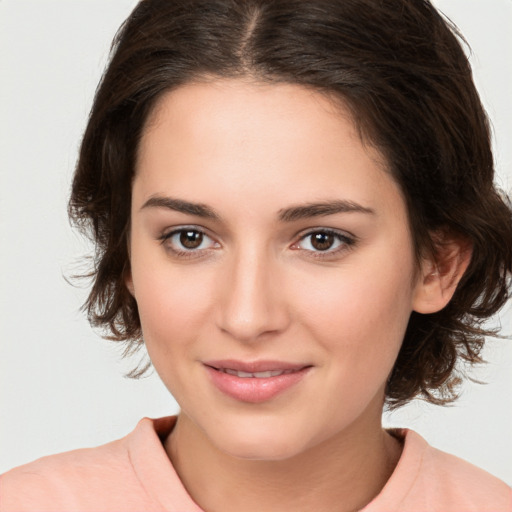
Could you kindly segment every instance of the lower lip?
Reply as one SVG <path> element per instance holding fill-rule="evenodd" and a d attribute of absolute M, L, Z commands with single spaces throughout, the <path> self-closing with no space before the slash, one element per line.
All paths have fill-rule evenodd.
<path fill-rule="evenodd" d="M 265 378 L 257 378 L 253 377 L 243 378 L 228 374 L 208 366 L 205 366 L 214 385 L 223 393 L 237 400 L 250 403 L 261 403 L 269 400 L 284 392 L 302 380 L 309 371 L 311 367 L 306 367 L 300 370 L 277 376 Z"/>

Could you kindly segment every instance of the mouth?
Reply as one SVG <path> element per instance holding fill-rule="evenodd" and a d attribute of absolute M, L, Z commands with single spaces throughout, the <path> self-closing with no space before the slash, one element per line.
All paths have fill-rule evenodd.
<path fill-rule="evenodd" d="M 288 374 L 303 370 L 312 365 L 273 360 L 267 360 L 248 362 L 236 360 L 220 360 L 218 361 L 208 361 L 204 363 L 207 366 L 211 367 L 212 369 L 242 378 L 266 378 L 278 376 L 284 374 Z"/>
<path fill-rule="evenodd" d="M 282 375 L 292 373 L 297 370 L 271 370 L 256 372 L 247 372 L 233 369 L 229 368 L 220 368 L 216 370 L 241 378 L 265 378 L 276 377 Z"/>
<path fill-rule="evenodd" d="M 291 388 L 302 380 L 313 366 L 309 365 L 277 361 L 244 362 L 231 360 L 229 361 L 210 361 L 203 363 L 209 374 L 211 381 L 217 389 L 226 395 L 239 401 L 253 403 L 260 403 L 270 400 Z"/>

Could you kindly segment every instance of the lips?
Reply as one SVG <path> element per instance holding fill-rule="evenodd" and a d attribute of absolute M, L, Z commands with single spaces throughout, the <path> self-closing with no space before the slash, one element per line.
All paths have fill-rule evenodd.
<path fill-rule="evenodd" d="M 290 389 L 300 382 L 306 375 L 312 367 L 308 365 L 277 361 L 246 362 L 231 360 L 211 361 L 203 363 L 214 386 L 224 394 L 236 400 L 251 403 L 259 403 L 268 401 Z"/>
<path fill-rule="evenodd" d="M 248 372 L 236 370 L 229 368 L 223 368 L 218 370 L 228 374 L 236 376 L 240 378 L 265 378 L 274 377 L 285 374 L 291 373 L 295 370 L 272 370 L 257 372 Z"/>
<path fill-rule="evenodd" d="M 297 371 L 312 365 L 273 360 L 265 360 L 248 362 L 230 359 L 229 360 L 207 361 L 204 364 L 218 370 L 232 370 L 249 373 L 254 373 L 270 371 L 287 371 L 285 372 Z"/>

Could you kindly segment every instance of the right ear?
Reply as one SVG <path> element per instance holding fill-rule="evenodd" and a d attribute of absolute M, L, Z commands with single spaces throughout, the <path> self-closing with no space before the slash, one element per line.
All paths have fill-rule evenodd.
<path fill-rule="evenodd" d="M 133 282 L 131 271 L 130 269 L 124 273 L 124 282 L 126 287 L 132 296 L 135 297 Z"/>
<path fill-rule="evenodd" d="M 128 255 L 127 259 L 124 264 L 123 272 L 122 272 L 124 283 L 131 295 L 135 298 L 135 295 L 132 275 L 131 266 L 131 259 L 130 242 L 128 239 Z"/>

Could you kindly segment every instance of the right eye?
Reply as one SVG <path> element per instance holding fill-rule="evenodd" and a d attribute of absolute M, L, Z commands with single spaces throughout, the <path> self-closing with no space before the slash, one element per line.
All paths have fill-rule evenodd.
<path fill-rule="evenodd" d="M 160 239 L 163 245 L 177 255 L 187 255 L 191 253 L 202 251 L 217 247 L 220 245 L 202 231 L 196 228 L 185 228 L 187 227 L 173 230 L 172 231 L 161 236 Z"/>

